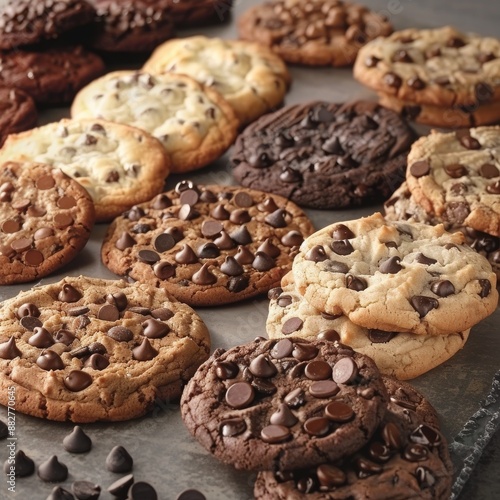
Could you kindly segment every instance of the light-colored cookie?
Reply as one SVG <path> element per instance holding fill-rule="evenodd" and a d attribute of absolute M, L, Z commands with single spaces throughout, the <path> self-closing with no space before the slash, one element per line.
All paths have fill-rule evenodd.
<path fill-rule="evenodd" d="M 313 307 L 330 314 L 345 314 L 355 324 L 369 328 L 391 331 L 438 335 L 465 331 L 493 312 L 497 305 L 496 276 L 487 260 L 463 243 L 462 233 L 447 233 L 441 224 L 435 227 L 424 224 L 386 221 L 379 212 L 369 217 L 333 224 L 322 229 L 305 240 L 294 260 L 293 274 L 297 289 Z"/>
<path fill-rule="evenodd" d="M 171 169 L 173 173 L 185 172 L 203 167 L 210 163 L 222 155 L 235 139 L 238 127 L 238 121 L 231 106 L 214 90 L 204 86 L 191 78 L 173 73 L 154 75 L 144 72 L 128 71 L 116 71 L 92 82 L 78 93 L 71 107 L 72 118 L 97 118 L 127 124 L 144 130 L 160 140 L 171 159 Z"/>
<path fill-rule="evenodd" d="M 271 291 L 272 297 L 270 302 L 266 328 L 269 338 L 274 339 L 285 338 L 289 336 L 311 339 L 322 338 L 329 340 L 337 340 L 344 344 L 348 345 L 356 351 L 371 357 L 383 374 L 393 376 L 401 380 L 414 378 L 434 368 L 447 360 L 463 347 L 469 335 L 469 331 L 444 335 L 417 335 L 409 333 L 387 332 L 362 327 L 354 324 L 345 315 L 333 316 L 323 313 L 309 304 L 296 290 L 289 273 L 283 280 L 283 286 Z"/>
<path fill-rule="evenodd" d="M 129 284 L 124 281 L 104 280 L 80 276 L 66 279 L 53 284 L 36 287 L 2 303 L 0 310 L 0 403 L 7 405 L 7 387 L 16 387 L 16 411 L 51 420 L 81 422 L 126 420 L 143 415 L 151 408 L 156 400 L 179 398 L 184 384 L 207 357 L 210 349 L 210 339 L 206 326 L 191 308 L 175 300 L 163 290 L 144 284 Z"/>
<path fill-rule="evenodd" d="M 212 306 L 239 301 L 265 292 L 279 284 L 281 279 L 291 268 L 293 258 L 304 238 L 315 230 L 303 211 L 296 205 L 283 197 L 241 187 L 212 185 L 198 186 L 189 181 L 181 181 L 174 190 L 160 194 L 149 202 L 136 206 L 113 221 L 104 239 L 101 254 L 104 264 L 114 273 L 164 288 L 178 299 L 193 306 Z"/>
<path fill-rule="evenodd" d="M 162 190 L 169 171 L 170 162 L 164 148 L 158 140 L 141 130 L 126 125 L 95 119 L 70 120 L 64 119 L 22 133 L 10 135 L 0 151 L 0 162 L 11 161 L 32 161 L 47 164 L 61 169 L 64 173 L 77 180 L 89 193 L 94 201 L 97 222 L 110 220 L 135 204 L 150 199 Z"/>
<path fill-rule="evenodd" d="M 0 165 L 0 285 L 5 285 L 32 281 L 47 275 L 58 269 L 73 259 L 88 241 L 95 218 L 94 204 L 86 190 L 77 182 L 66 175 L 62 171 L 43 164 L 7 162 Z"/>
<path fill-rule="evenodd" d="M 145 64 L 143 68 L 146 72 L 155 73 L 172 72 L 186 74 L 209 87 L 213 86 L 227 101 L 234 109 L 242 125 L 249 123 L 263 114 L 275 109 L 282 103 L 290 82 L 290 76 L 284 62 L 269 49 L 261 45 L 244 41 L 226 40 L 201 36 L 170 40 L 159 46 Z"/>
<path fill-rule="evenodd" d="M 417 203 L 427 212 L 452 221 L 458 225 L 462 225 L 500 237 L 500 127 L 478 127 L 470 129 L 462 129 L 454 133 L 443 133 L 434 131 L 429 135 L 421 138 L 413 144 L 408 156 L 407 181 L 408 187 Z"/>
<path fill-rule="evenodd" d="M 362 5 L 336 0 L 311 0 L 307 2 L 300 0 L 271 0 L 255 6 L 246 11 L 238 20 L 240 38 L 260 43 L 269 47 L 287 62 L 318 66 L 324 65 L 341 66 L 352 65 L 361 46 L 379 36 L 388 36 L 392 31 L 392 27 L 387 18 L 370 10 Z"/>
<path fill-rule="evenodd" d="M 421 30 L 413 28 L 396 32 L 385 38 L 380 37 L 364 46 L 359 52 L 354 68 L 354 75 L 360 82 L 377 91 L 396 97 L 400 100 L 420 104 L 448 107 L 463 105 L 483 105 L 500 100 L 500 40 L 495 38 L 463 33 L 451 27 L 447 26 L 442 28 Z"/>

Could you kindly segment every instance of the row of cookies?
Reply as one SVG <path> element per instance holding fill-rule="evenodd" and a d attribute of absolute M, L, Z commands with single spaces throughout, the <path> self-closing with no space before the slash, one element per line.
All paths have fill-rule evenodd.
<path fill-rule="evenodd" d="M 426 399 L 410 385 L 381 375 L 372 359 L 340 343 L 324 339 L 307 340 L 292 336 L 279 340 L 267 340 L 258 336 L 254 341 L 227 350 L 219 349 L 198 369 L 186 387 L 181 400 L 181 415 L 188 430 L 201 445 L 218 459 L 239 469 L 258 471 L 254 489 L 256 499 L 409 498 L 448 499 L 451 490 L 452 468 L 446 442 L 439 430 L 439 422 L 435 411 Z"/>

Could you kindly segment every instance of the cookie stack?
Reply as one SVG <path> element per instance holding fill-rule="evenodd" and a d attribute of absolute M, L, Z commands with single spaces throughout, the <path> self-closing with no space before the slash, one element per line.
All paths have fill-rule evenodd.
<path fill-rule="evenodd" d="M 181 400 L 181 413 L 185 424 L 194 437 L 218 459 L 239 469 L 259 471 L 254 491 L 256 499 L 313 498 L 368 498 L 392 498 L 409 498 L 448 499 L 451 487 L 452 466 L 435 411 L 420 393 L 407 384 L 382 376 L 372 360 L 342 344 L 322 339 L 306 340 L 292 337 L 279 340 L 267 340 L 260 337 L 251 342 L 226 351 L 219 349 L 199 368 L 186 387 Z"/>
<path fill-rule="evenodd" d="M 464 243 L 462 233 L 447 233 L 442 226 L 387 221 L 379 213 L 369 217 L 331 225 L 317 232 L 305 240 L 294 260 L 291 273 L 282 282 L 282 286 L 272 292 L 267 328 L 270 338 L 283 338 L 291 335 L 309 338 L 317 337 L 338 340 L 373 358 L 383 373 L 393 375 L 400 379 L 413 378 L 431 369 L 449 358 L 463 346 L 468 337 L 470 328 L 494 311 L 497 305 L 496 276 L 487 260 Z"/>
<path fill-rule="evenodd" d="M 469 127 L 497 123 L 500 119 L 500 39 L 464 33 L 447 26 L 441 28 L 420 30 L 415 28 L 398 31 L 386 38 L 378 38 L 368 43 L 360 50 L 354 66 L 354 76 L 362 83 L 379 93 L 380 103 L 418 122 L 434 126 L 449 128 Z"/>
<path fill-rule="evenodd" d="M 500 162 L 499 158 L 500 146 L 500 127 L 479 127 L 461 130 L 455 133 L 443 133 L 433 132 L 414 143 L 408 157 L 407 179 L 385 204 L 386 217 L 391 220 L 403 220 L 420 222 L 432 225 L 443 224 L 448 231 L 459 231 L 464 234 L 466 243 L 487 258 L 500 280 Z"/>

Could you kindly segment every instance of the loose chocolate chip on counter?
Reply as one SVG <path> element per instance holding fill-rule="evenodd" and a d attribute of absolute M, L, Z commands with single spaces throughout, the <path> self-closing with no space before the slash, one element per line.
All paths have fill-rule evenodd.
<path fill-rule="evenodd" d="M 153 486 L 146 482 L 139 481 L 135 483 L 129 488 L 127 500 L 157 500 L 158 498 L 156 491 Z"/>
<path fill-rule="evenodd" d="M 272 444 L 279 443 L 287 440 L 291 437 L 291 433 L 289 429 L 282 425 L 271 424 L 265 427 L 261 431 L 261 439 L 265 442 Z"/>
<path fill-rule="evenodd" d="M 271 350 L 270 355 L 275 359 L 280 359 L 288 357 L 292 354 L 294 346 L 292 342 L 288 339 L 281 339 L 275 344 Z"/>
<path fill-rule="evenodd" d="M 386 343 L 393 339 L 396 335 L 399 335 L 395 332 L 390 332 L 379 330 L 374 329 L 370 329 L 368 332 L 368 339 L 373 343 Z"/>
<path fill-rule="evenodd" d="M 429 174 L 431 168 L 429 163 L 426 161 L 417 161 L 410 166 L 410 172 L 413 176 L 418 178 Z"/>
<path fill-rule="evenodd" d="M 132 331 L 125 327 L 119 325 L 111 327 L 107 332 L 107 335 L 114 340 L 121 342 L 127 342 L 133 339 L 134 336 Z"/>
<path fill-rule="evenodd" d="M 343 357 L 334 364 L 332 371 L 332 377 L 335 382 L 339 384 L 349 384 L 355 381 L 358 375 L 358 368 L 355 361 L 349 357 Z"/>
<path fill-rule="evenodd" d="M 303 320 L 297 317 L 292 317 L 287 320 L 283 323 L 282 328 L 281 330 L 284 335 L 288 335 L 297 331 L 301 329 L 303 325 Z"/>
<path fill-rule="evenodd" d="M 85 453 L 91 450 L 92 445 L 92 441 L 90 437 L 86 434 L 80 426 L 75 426 L 71 433 L 64 437 L 63 442 L 63 446 L 65 450 L 71 453 Z"/>
<path fill-rule="evenodd" d="M 74 500 L 75 497 L 74 497 L 72 493 L 65 489 L 59 486 L 55 486 L 52 490 L 48 497 L 47 496 L 46 500 Z"/>
<path fill-rule="evenodd" d="M 72 491 L 74 495 L 77 500 L 97 500 L 99 497 L 101 492 L 101 488 L 100 486 L 88 481 L 76 481 L 72 483 Z"/>
<path fill-rule="evenodd" d="M 107 489 L 108 492 L 115 497 L 120 498 L 125 498 L 130 487 L 134 482 L 134 478 L 132 474 L 128 474 L 112 483 Z"/>
<path fill-rule="evenodd" d="M 251 362 L 249 366 L 249 370 L 252 375 L 262 378 L 269 378 L 275 376 L 277 373 L 277 369 L 273 362 L 266 356 L 261 354 L 254 358 Z"/>
<path fill-rule="evenodd" d="M 66 480 L 68 476 L 68 470 L 67 466 L 62 463 L 58 460 L 57 456 L 54 455 L 39 465 L 37 473 L 42 480 L 46 482 L 61 482 Z"/>
<path fill-rule="evenodd" d="M 72 370 L 64 379 L 64 384 L 67 389 L 73 392 L 78 392 L 88 387 L 92 384 L 92 378 L 90 374 L 86 372 L 79 370 Z"/>
<path fill-rule="evenodd" d="M 273 413 L 270 417 L 270 423 L 274 425 L 279 425 L 287 427 L 292 427 L 298 422 L 298 418 L 296 417 L 285 403 L 281 403 L 278 408 L 276 412 Z"/>
<path fill-rule="evenodd" d="M 204 494 L 197 490 L 193 489 L 187 489 L 182 492 L 177 496 L 176 500 L 206 500 L 206 498 Z"/>
<path fill-rule="evenodd" d="M 58 295 L 58 299 L 59 301 L 68 303 L 77 302 L 83 295 L 75 288 L 71 285 L 67 283 L 63 285 L 61 290 Z"/>
<path fill-rule="evenodd" d="M 46 350 L 41 353 L 36 360 L 36 364 L 41 368 L 48 371 L 53 370 L 59 370 L 64 369 L 65 365 L 60 356 L 54 351 L 50 350 Z"/>
<path fill-rule="evenodd" d="M 327 398 L 335 396 L 340 390 L 337 384 L 332 380 L 319 380 L 321 381 L 316 381 L 310 385 L 309 389 L 309 393 L 313 396 L 317 398 Z"/>
<path fill-rule="evenodd" d="M 328 363 L 324 361 L 319 360 L 309 362 L 306 366 L 304 373 L 307 378 L 311 380 L 317 381 L 329 379 L 332 375 L 332 369 Z"/>
<path fill-rule="evenodd" d="M 156 319 L 151 318 L 147 320 L 142 324 L 143 330 L 143 336 L 150 338 L 162 338 L 167 335 L 170 331 L 170 327 L 165 323 Z"/>
<path fill-rule="evenodd" d="M 231 407 L 236 409 L 240 409 L 248 407 L 253 401 L 255 396 L 255 392 L 253 387 L 247 382 L 237 382 L 229 387 L 226 392 L 225 399 L 227 404 Z"/>
<path fill-rule="evenodd" d="M 486 187 L 486 191 L 491 194 L 500 194 L 500 181 L 496 181 L 495 183 L 487 185 Z"/>
<path fill-rule="evenodd" d="M 398 256 L 393 256 L 381 262 L 379 268 L 380 272 L 386 274 L 395 274 L 399 272 L 404 267 L 400 264 L 401 258 Z"/>
<path fill-rule="evenodd" d="M 47 329 L 40 327 L 35 327 L 33 331 L 34 334 L 27 340 L 29 344 L 35 347 L 41 348 L 45 348 L 49 347 L 55 343 L 54 339 Z"/>
<path fill-rule="evenodd" d="M 319 245 L 317 245 L 313 247 L 305 254 L 305 259 L 308 260 L 315 262 L 321 262 L 326 260 L 327 258 L 326 252 L 323 246 Z"/>
<path fill-rule="evenodd" d="M 0 344 L 0 359 L 13 359 L 17 357 L 22 357 L 22 353 L 17 347 L 14 336 L 9 339 L 9 340 Z"/>
<path fill-rule="evenodd" d="M 483 298 L 487 297 L 490 294 L 491 290 L 491 283 L 489 280 L 485 279 L 480 279 L 479 282 L 481 289 L 479 293 L 480 297 Z"/>
<path fill-rule="evenodd" d="M 453 284 L 448 280 L 440 280 L 432 283 L 431 286 L 431 291 L 440 297 L 446 297 L 455 293 L 455 288 Z"/>
<path fill-rule="evenodd" d="M 107 455 L 105 463 L 107 470 L 117 473 L 121 473 L 130 472 L 133 467 L 133 459 L 126 449 L 122 446 L 119 445 L 112 448 L 108 455 Z"/>
<path fill-rule="evenodd" d="M 35 464 L 33 460 L 25 454 L 22 450 L 18 450 L 15 454 L 14 458 L 15 462 L 15 469 L 14 473 L 16 477 L 25 477 L 30 475 L 34 473 L 35 468 Z M 4 463 L 4 472 L 9 475 L 11 470 L 10 468 L 12 464 L 8 458 Z"/>
<path fill-rule="evenodd" d="M 150 360 L 154 358 L 158 355 L 158 351 L 153 347 L 147 338 L 144 338 L 141 344 L 133 349 L 132 350 L 132 355 L 133 359 L 140 361 L 146 361 Z"/>
<path fill-rule="evenodd" d="M 134 246 L 136 242 L 128 232 L 123 232 L 116 242 L 115 245 L 116 248 L 123 251 L 127 248 L 132 247 Z"/>
<path fill-rule="evenodd" d="M 435 299 L 431 297 L 423 296 L 415 296 L 410 299 L 411 306 L 414 308 L 421 318 L 425 317 L 432 309 L 437 309 L 439 306 L 439 302 Z"/>

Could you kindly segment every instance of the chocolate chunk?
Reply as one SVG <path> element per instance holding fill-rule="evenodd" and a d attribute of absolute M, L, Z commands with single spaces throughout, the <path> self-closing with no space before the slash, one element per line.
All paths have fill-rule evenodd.
<path fill-rule="evenodd" d="M 428 175 L 431 169 L 430 164 L 426 161 L 418 161 L 413 163 L 410 167 L 410 172 L 413 176 L 418 178 L 423 176 Z"/>
<path fill-rule="evenodd" d="M 320 360 L 316 360 L 308 363 L 305 368 L 304 374 L 308 379 L 316 381 L 329 379 L 332 375 L 332 370 L 330 366 L 327 362 Z"/>
<path fill-rule="evenodd" d="M 41 348 L 45 348 L 49 347 L 55 343 L 55 341 L 49 331 L 42 327 L 35 327 L 33 331 L 35 333 L 28 340 L 29 344 L 35 347 Z"/>
<path fill-rule="evenodd" d="M 64 437 L 63 442 L 63 446 L 65 450 L 71 453 L 84 453 L 90 451 L 92 445 L 92 441 L 90 437 L 86 434 L 80 426 L 75 426 L 71 433 Z"/>
<path fill-rule="evenodd" d="M 156 491 L 153 486 L 146 482 L 141 481 L 135 483 L 129 488 L 127 500 L 157 500 L 158 498 Z"/>
<path fill-rule="evenodd" d="M 252 386 L 247 382 L 237 382 L 229 387 L 226 392 L 225 398 L 226 402 L 229 406 L 233 408 L 240 409 L 248 407 L 253 401 L 255 396 L 255 392 Z"/>
<path fill-rule="evenodd" d="M 92 384 L 92 378 L 90 374 L 86 372 L 79 370 L 72 370 L 64 379 L 64 384 L 67 389 L 73 392 L 78 392 L 88 387 Z"/>
<path fill-rule="evenodd" d="M 25 477 L 30 475 L 34 473 L 35 468 L 35 464 L 33 460 L 25 454 L 22 450 L 18 450 L 15 454 L 14 458 L 15 462 L 15 468 L 14 475 L 17 477 Z M 11 461 L 8 458 L 4 463 L 4 471 L 6 474 L 10 474 Z"/>
<path fill-rule="evenodd" d="M 59 301 L 68 303 L 77 302 L 83 295 L 75 288 L 71 285 L 67 283 L 63 285 L 61 290 L 58 295 L 58 299 Z"/>
<path fill-rule="evenodd" d="M 276 367 L 269 358 L 262 354 L 252 360 L 249 366 L 249 370 L 254 376 L 262 378 L 269 378 L 275 376 L 277 373 L 277 369 Z"/>
<path fill-rule="evenodd" d="M 217 278 L 214 274 L 210 272 L 208 263 L 202 265 L 202 266 L 198 271 L 193 274 L 191 279 L 193 283 L 200 285 L 209 285 L 213 284 L 217 282 Z"/>
<path fill-rule="evenodd" d="M 399 272 L 404 267 L 400 264 L 401 258 L 398 256 L 393 256 L 380 263 L 379 269 L 381 273 L 388 274 L 395 274 Z"/>
<path fill-rule="evenodd" d="M 291 436 L 290 430 L 286 426 L 272 424 L 265 427 L 261 430 L 261 439 L 265 442 L 272 444 L 279 443 L 288 440 Z"/>
<path fill-rule="evenodd" d="M 132 350 L 132 355 L 133 359 L 140 361 L 146 361 L 150 360 L 154 358 L 158 355 L 158 351 L 155 349 L 153 347 L 147 338 L 144 338 L 141 344 L 133 349 Z"/>
<path fill-rule="evenodd" d="M 123 232 L 120 237 L 116 240 L 115 247 L 118 249 L 123 251 L 127 248 L 133 247 L 134 246 L 136 242 L 128 232 Z"/>
<path fill-rule="evenodd" d="M 193 250 L 190 245 L 184 244 L 179 252 L 175 253 L 175 261 L 181 264 L 190 264 L 198 262 L 198 258 Z"/>
<path fill-rule="evenodd" d="M 125 327 L 118 325 L 110 328 L 107 332 L 107 336 L 119 342 L 127 342 L 133 339 L 134 336 L 132 331 Z"/>
<path fill-rule="evenodd" d="M 175 265 L 165 261 L 161 261 L 156 263 L 153 267 L 153 271 L 156 277 L 163 280 L 168 279 L 175 276 Z"/>
<path fill-rule="evenodd" d="M 410 299 L 411 305 L 417 312 L 421 318 L 425 317 L 431 310 L 439 307 L 439 302 L 435 299 L 430 297 L 424 296 L 415 296 Z"/>
<path fill-rule="evenodd" d="M 306 401 L 304 391 L 300 388 L 296 388 L 289 393 L 285 396 L 284 401 L 290 408 L 297 408 L 305 404 Z"/>
<path fill-rule="evenodd" d="M 128 474 L 113 482 L 107 489 L 108 492 L 115 497 L 120 498 L 125 498 L 130 487 L 134 482 L 134 478 L 132 474 Z"/>
<path fill-rule="evenodd" d="M 297 317 L 292 317 L 287 320 L 283 323 L 282 328 L 281 330 L 283 334 L 288 335 L 297 331 L 301 329 L 303 325 L 303 320 Z"/>
<path fill-rule="evenodd" d="M 321 437 L 327 435 L 330 431 L 331 427 L 330 420 L 324 417 L 311 417 L 304 422 L 303 427 L 306 432 L 310 435 L 316 437 Z"/>
<path fill-rule="evenodd" d="M 455 293 L 455 288 L 453 284 L 448 280 L 440 280 L 432 283 L 431 286 L 431 291 L 440 297 L 446 297 Z"/>
<path fill-rule="evenodd" d="M 397 334 L 398 333 L 393 332 L 381 331 L 383 330 L 370 329 L 368 333 L 368 339 L 373 343 L 386 343 L 393 339 Z"/>
<path fill-rule="evenodd" d="M 308 260 L 315 262 L 321 262 L 327 259 L 326 251 L 325 251 L 324 247 L 320 245 L 316 245 L 311 248 L 305 255 L 305 259 Z"/>
<path fill-rule="evenodd" d="M 76 499 L 81 500 L 96 500 L 100 497 L 101 487 L 95 484 L 88 481 L 76 481 L 72 483 L 72 491 Z"/>
<path fill-rule="evenodd" d="M 349 357 L 343 357 L 334 364 L 333 369 L 332 377 L 335 382 L 339 384 L 349 384 L 355 381 L 358 375 L 358 368 L 355 361 Z"/>
<path fill-rule="evenodd" d="M 37 357 L 36 362 L 37 365 L 44 370 L 60 370 L 65 368 L 64 363 L 59 355 L 55 351 L 49 350 L 44 351 Z"/>
<path fill-rule="evenodd" d="M 335 396 L 340 390 L 337 384 L 332 380 L 319 380 L 321 381 L 316 381 L 310 385 L 309 390 L 311 395 L 317 398 L 329 398 Z"/>
<path fill-rule="evenodd" d="M 0 344 L 0 359 L 13 359 L 17 357 L 22 357 L 22 352 L 17 348 L 14 336 L 9 338 L 9 340 Z"/>
<path fill-rule="evenodd" d="M 287 427 L 292 427 L 298 422 L 298 418 L 296 417 L 285 403 L 281 403 L 278 408 L 276 412 L 273 413 L 270 417 L 270 423 L 274 425 L 279 425 Z"/>
<path fill-rule="evenodd" d="M 481 288 L 479 294 L 481 298 L 485 298 L 486 297 L 490 294 L 492 286 L 490 281 L 486 279 L 480 279 L 478 281 Z"/>
<path fill-rule="evenodd" d="M 123 446 L 119 445 L 114 447 L 113 447 L 107 456 L 105 462 L 106 467 L 108 471 L 118 473 L 123 473 L 130 472 L 133 467 L 133 459 L 126 449 Z"/>
<path fill-rule="evenodd" d="M 57 456 L 53 455 L 48 459 L 40 464 L 37 471 L 38 475 L 43 481 L 50 482 L 61 482 L 66 480 L 68 476 L 68 470 L 67 466 L 62 463 L 58 460 Z"/>
<path fill-rule="evenodd" d="M 347 404 L 341 401 L 334 401 L 325 406 L 325 415 L 332 421 L 340 423 L 344 423 L 352 420 L 355 414 L 352 408 Z"/>
<path fill-rule="evenodd" d="M 271 356 L 276 359 L 280 359 L 291 356 L 294 347 L 292 342 L 287 339 L 281 339 L 274 345 L 271 351 Z"/>

